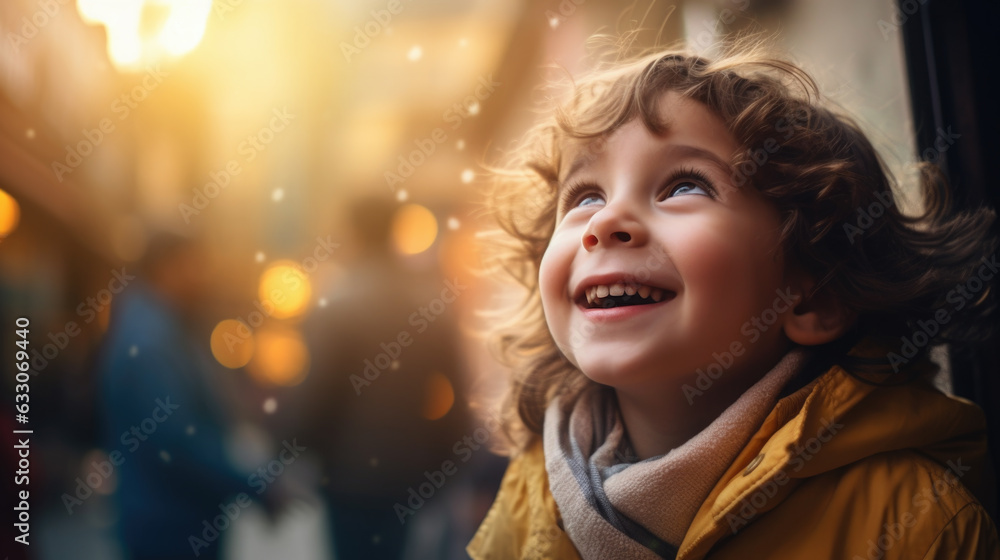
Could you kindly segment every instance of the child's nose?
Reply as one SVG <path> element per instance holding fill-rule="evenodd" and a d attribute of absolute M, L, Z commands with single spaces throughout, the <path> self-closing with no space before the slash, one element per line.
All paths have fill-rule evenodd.
<path fill-rule="evenodd" d="M 610 207 L 606 207 L 593 216 L 583 236 L 582 242 L 585 249 L 591 252 L 599 247 L 625 246 L 627 247 L 640 246 L 646 243 L 648 235 L 645 226 L 631 214 L 618 211 Z"/>

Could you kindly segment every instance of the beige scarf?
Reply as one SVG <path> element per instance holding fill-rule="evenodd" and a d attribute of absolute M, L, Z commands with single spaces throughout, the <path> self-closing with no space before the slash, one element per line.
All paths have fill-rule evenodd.
<path fill-rule="evenodd" d="M 547 408 L 544 424 L 543 444 L 550 487 L 561 514 L 566 532 L 585 560 L 673 558 L 698 510 L 718 481 L 772 409 L 783 386 L 802 369 L 806 361 L 806 351 L 798 348 L 790 352 L 703 431 L 667 454 L 638 462 L 629 462 L 623 455 L 625 448 L 625 429 L 613 395 L 606 387 L 595 386 L 582 393 L 566 414 L 556 397 Z"/>

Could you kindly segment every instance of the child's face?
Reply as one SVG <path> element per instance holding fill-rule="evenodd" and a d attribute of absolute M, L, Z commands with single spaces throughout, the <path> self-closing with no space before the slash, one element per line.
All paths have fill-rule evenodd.
<path fill-rule="evenodd" d="M 786 292 L 784 263 L 779 245 L 780 220 L 777 210 L 752 187 L 735 188 L 728 162 L 740 148 L 720 118 L 700 103 L 671 92 L 663 95 L 659 109 L 669 126 L 664 136 L 655 136 L 637 119 L 616 130 L 602 151 L 584 149 L 585 158 L 570 159 L 562 172 L 557 226 L 540 265 L 540 287 L 545 317 L 553 337 L 569 360 L 594 381 L 619 388 L 691 382 L 696 370 L 718 361 L 730 378 L 742 372 L 756 371 L 779 358 L 787 343 L 780 327 L 790 308 L 775 292 Z M 635 287 L 638 291 L 629 301 L 645 296 L 641 305 L 617 306 Z M 750 322 L 763 316 L 765 320 L 778 318 L 763 331 Z M 568 199 L 572 185 L 590 185 Z M 605 306 L 624 289 L 615 306 Z"/>

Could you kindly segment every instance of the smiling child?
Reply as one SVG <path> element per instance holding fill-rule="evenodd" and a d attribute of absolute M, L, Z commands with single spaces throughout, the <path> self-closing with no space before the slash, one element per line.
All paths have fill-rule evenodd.
<path fill-rule="evenodd" d="M 922 215 L 908 217 L 895 205 L 894 180 L 857 124 L 826 105 L 809 76 L 788 62 L 762 56 L 750 48 L 713 61 L 680 52 L 661 52 L 602 66 L 573 85 L 497 176 L 492 201 L 498 223 L 517 242 L 505 244 L 504 265 L 529 292 L 516 318 L 499 338 L 514 379 L 505 405 L 513 457 L 495 502 L 467 551 L 479 558 L 1000 558 L 997 532 L 983 505 L 993 496 L 982 412 L 972 403 L 937 392 L 930 380 L 937 368 L 926 358 L 931 345 L 986 338 L 985 320 L 995 304 L 987 283 L 995 273 L 990 210 L 954 214 L 947 203 L 946 187 L 929 164 L 921 168 Z"/>

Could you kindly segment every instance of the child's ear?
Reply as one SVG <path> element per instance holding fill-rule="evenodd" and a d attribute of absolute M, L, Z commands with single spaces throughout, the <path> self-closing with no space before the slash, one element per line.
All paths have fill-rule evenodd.
<path fill-rule="evenodd" d="M 821 345 L 838 339 L 852 326 L 856 318 L 856 314 L 847 308 L 827 290 L 822 288 L 815 292 L 816 280 L 804 273 L 798 272 L 792 276 L 792 295 L 797 297 L 797 304 L 786 317 L 783 326 L 785 334 L 792 341 L 801 345 Z"/>

